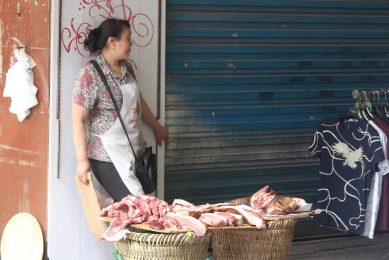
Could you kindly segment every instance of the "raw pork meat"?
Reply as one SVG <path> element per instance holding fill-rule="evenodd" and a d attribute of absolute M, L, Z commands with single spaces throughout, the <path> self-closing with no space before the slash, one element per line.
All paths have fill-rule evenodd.
<path fill-rule="evenodd" d="M 197 236 L 202 236 L 206 233 L 207 229 L 207 228 L 202 222 L 195 218 L 190 216 L 186 216 L 171 212 L 166 215 L 169 218 L 171 218 L 178 222 L 182 227 L 194 231 Z"/>
<path fill-rule="evenodd" d="M 216 212 L 213 214 L 220 215 L 221 215 L 227 218 L 228 220 L 228 226 L 242 226 L 243 224 L 243 217 L 240 215 L 231 213 L 223 212 Z"/>
<path fill-rule="evenodd" d="M 109 227 L 106 231 L 102 236 L 102 239 L 109 241 L 117 241 L 121 239 L 123 237 L 129 232 L 128 229 L 125 229 L 128 224 L 129 224 L 127 220 L 117 219 L 116 219 L 112 221 Z"/>
<path fill-rule="evenodd" d="M 292 199 L 296 202 L 296 206 L 297 204 L 296 210 L 299 209 L 304 206 L 308 204 L 307 203 L 304 199 L 300 198 L 293 197 L 295 198 Z"/>
<path fill-rule="evenodd" d="M 267 185 L 252 195 L 250 199 L 250 204 L 253 209 L 256 210 L 264 208 L 267 204 L 269 204 L 271 200 L 273 200 L 276 195 L 274 191 L 270 189 L 268 185 Z"/>
<path fill-rule="evenodd" d="M 118 202 L 115 203 L 101 210 L 100 216 L 113 218 L 113 220 L 108 228 L 102 238 L 109 241 L 116 241 L 121 239 L 129 231 L 123 231 L 127 225 L 143 223 L 143 222 L 150 223 L 155 227 L 161 227 L 162 224 L 157 221 L 171 211 L 171 207 L 165 202 L 155 197 L 144 195 L 137 196 L 129 195 Z"/>
<path fill-rule="evenodd" d="M 204 224 L 211 227 L 223 227 L 228 225 L 228 221 L 229 219 L 225 216 L 212 213 L 204 213 L 200 216 L 199 220 Z"/>
<path fill-rule="evenodd" d="M 181 215 L 190 216 L 197 218 L 201 218 L 199 217 L 204 213 L 209 213 L 213 212 L 215 207 L 217 207 L 225 205 L 231 205 L 231 203 L 223 203 L 211 204 L 195 205 L 191 203 L 181 199 L 175 199 L 172 204 L 172 212 L 174 212 Z"/>
<path fill-rule="evenodd" d="M 265 212 L 265 213 L 273 215 L 282 215 L 287 214 L 296 210 L 297 208 L 297 202 L 290 197 L 277 195 L 273 200 L 264 207 L 262 208 Z"/>
<path fill-rule="evenodd" d="M 220 211 L 235 213 L 241 215 L 248 224 L 256 226 L 259 229 L 264 229 L 267 227 L 267 223 L 263 218 L 253 211 L 252 210 L 244 209 L 238 206 L 223 206 L 215 209 L 215 210 Z"/>
<path fill-rule="evenodd" d="M 296 210 L 302 206 L 306 204 L 305 200 L 299 198 L 295 198 L 287 196 L 277 195 L 274 191 L 269 188 L 269 186 L 265 186 L 257 192 L 251 196 L 250 201 L 251 207 L 256 211 L 261 210 L 267 214 L 276 215 L 282 215 L 287 214 Z"/>

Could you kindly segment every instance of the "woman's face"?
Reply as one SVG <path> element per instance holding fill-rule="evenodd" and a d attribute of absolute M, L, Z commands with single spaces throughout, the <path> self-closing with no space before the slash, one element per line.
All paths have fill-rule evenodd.
<path fill-rule="evenodd" d="M 130 53 L 132 45 L 131 38 L 131 33 L 130 28 L 126 27 L 125 27 L 122 32 L 119 39 L 116 40 L 115 45 L 114 51 L 118 58 L 121 59 L 127 59 Z"/>

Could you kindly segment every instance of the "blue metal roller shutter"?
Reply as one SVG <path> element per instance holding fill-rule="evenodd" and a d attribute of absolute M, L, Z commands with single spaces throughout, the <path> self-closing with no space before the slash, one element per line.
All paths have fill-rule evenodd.
<path fill-rule="evenodd" d="M 166 147 L 165 197 L 168 202 L 175 198 L 182 198 L 197 203 L 223 201 L 253 193 L 259 188 L 268 184 L 278 192 L 301 196 L 310 201 L 316 200 L 318 162 L 311 159 L 307 151 L 314 131 L 320 121 L 346 111 L 352 103 L 351 90 L 358 88 L 389 88 L 389 1 L 257 1 L 241 0 L 206 1 L 168 0 L 167 6 L 166 122 L 170 133 L 170 140 Z"/>

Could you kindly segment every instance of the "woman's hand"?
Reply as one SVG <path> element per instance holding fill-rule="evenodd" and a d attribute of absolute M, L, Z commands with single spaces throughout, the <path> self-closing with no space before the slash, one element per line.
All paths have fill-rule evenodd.
<path fill-rule="evenodd" d="M 147 104 L 143 98 L 141 98 L 141 100 L 142 118 L 145 123 L 153 129 L 154 133 L 154 135 L 159 146 L 160 145 L 161 145 L 163 141 L 167 142 L 168 138 L 168 133 L 167 128 L 161 125 L 151 112 Z"/>
<path fill-rule="evenodd" d="M 81 182 L 87 185 L 89 182 L 87 178 L 87 172 L 90 171 L 90 165 L 88 160 L 81 160 L 83 161 L 78 161 L 76 170 L 76 174 Z"/>
<path fill-rule="evenodd" d="M 154 132 L 155 137 L 158 144 L 159 145 L 161 145 L 162 144 L 162 140 L 166 142 L 168 139 L 168 132 L 166 127 L 160 125 Z"/>

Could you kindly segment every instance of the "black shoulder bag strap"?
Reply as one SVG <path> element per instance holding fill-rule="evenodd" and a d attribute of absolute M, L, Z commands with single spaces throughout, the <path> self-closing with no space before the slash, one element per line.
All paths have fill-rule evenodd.
<path fill-rule="evenodd" d="M 115 100 L 111 90 L 109 87 L 107 80 L 101 68 L 95 59 L 90 61 L 93 64 L 97 71 L 99 75 L 107 90 L 108 91 L 113 103 L 119 119 L 123 129 L 125 133 L 129 143 L 135 159 L 137 161 L 138 159 L 132 145 L 126 129 L 123 121 L 120 114 L 120 111 Z"/>

